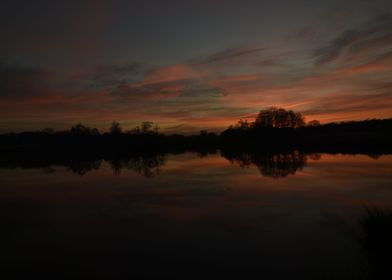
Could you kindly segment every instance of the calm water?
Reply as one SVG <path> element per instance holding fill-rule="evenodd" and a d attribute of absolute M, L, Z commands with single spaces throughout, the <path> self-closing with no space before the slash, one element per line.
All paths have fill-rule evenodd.
<path fill-rule="evenodd" d="M 71 279 L 77 276 L 111 278 L 133 276 L 176 276 L 183 279 L 205 276 L 239 276 L 254 279 L 357 279 L 366 269 L 366 259 L 359 241 L 362 236 L 357 223 L 367 205 L 392 208 L 392 155 L 375 158 L 363 155 L 331 155 L 327 154 L 258 156 L 223 157 L 217 154 L 202 157 L 192 153 L 118 161 L 106 161 L 40 168 L 0 168 L 1 269 L 16 278 L 23 274 L 37 273 L 51 276 L 55 279 L 61 276 Z"/>

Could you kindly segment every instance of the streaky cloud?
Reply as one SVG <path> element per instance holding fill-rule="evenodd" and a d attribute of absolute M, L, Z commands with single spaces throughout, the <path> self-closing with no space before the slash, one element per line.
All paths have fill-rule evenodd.
<path fill-rule="evenodd" d="M 353 55 L 357 52 L 363 50 L 371 46 L 386 47 L 379 42 L 390 43 L 389 39 L 391 35 L 392 25 L 392 14 L 385 14 L 374 18 L 371 21 L 356 28 L 345 30 L 326 46 L 317 49 L 313 54 L 316 65 L 323 65 L 334 61 L 340 57 L 344 52 L 348 51 L 350 55 Z"/>

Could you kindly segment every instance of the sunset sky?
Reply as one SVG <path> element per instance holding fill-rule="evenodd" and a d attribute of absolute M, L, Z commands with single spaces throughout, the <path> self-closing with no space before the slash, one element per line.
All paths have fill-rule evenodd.
<path fill-rule="evenodd" d="M 317 119 L 323 122 L 392 117 L 392 0 L 316 0 L 232 1 L 228 0 L 86 1 L 14 1 L 3 0 L 0 4 L 0 132 L 36 130 L 48 127 L 64 129 L 78 122 L 106 131 L 113 119 L 119 121 L 125 129 L 130 129 L 143 121 L 152 121 L 158 124 L 164 133 L 190 133 L 205 129 L 219 132 L 242 117 L 252 119 L 261 108 L 276 106 L 303 112 L 307 121 Z"/>

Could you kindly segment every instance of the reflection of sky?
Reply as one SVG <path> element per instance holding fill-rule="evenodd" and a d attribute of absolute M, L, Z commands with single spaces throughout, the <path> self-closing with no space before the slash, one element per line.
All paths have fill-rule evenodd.
<path fill-rule="evenodd" d="M 261 266 L 269 273 L 281 275 L 295 271 L 301 275 L 309 272 L 309 266 L 318 273 L 326 269 L 339 269 L 344 266 L 351 273 L 360 260 L 356 243 L 357 221 L 364 205 L 375 205 L 392 208 L 392 190 L 389 185 L 392 180 L 392 156 L 382 156 L 376 160 L 367 156 L 333 155 L 322 154 L 319 160 L 308 159 L 306 166 L 295 174 L 279 179 L 262 176 L 254 165 L 243 168 L 217 155 L 199 158 L 194 154 L 169 155 L 158 176 L 146 178 L 130 170 L 125 169 L 115 176 L 108 163 L 103 163 L 100 169 L 79 176 L 62 167 L 54 167 L 55 172 L 49 174 L 37 169 L 1 169 L 0 200 L 2 207 L 2 220 L 12 219 L 17 225 L 15 236 L 20 236 L 38 246 L 48 242 L 57 242 L 52 238 L 60 238 L 65 245 L 72 241 L 81 250 L 94 250 L 100 246 L 115 256 L 128 256 L 132 250 L 140 253 L 146 250 L 159 259 L 161 251 L 153 248 L 165 248 L 167 254 L 181 254 L 185 261 L 236 263 L 251 270 Z"/>
<path fill-rule="evenodd" d="M 0 131 L 35 129 L 50 126 L 61 129 L 80 121 L 103 130 L 115 118 L 127 129 L 145 120 L 157 122 L 165 132 L 193 132 L 203 128 L 221 130 L 241 118 L 250 118 L 262 108 L 274 105 L 302 111 L 308 120 L 317 119 L 323 122 L 358 119 L 391 117 L 392 26 L 392 3 L 387 0 L 363 1 L 352 0 L 342 1 L 309 1 L 305 0 L 285 1 L 131 1 L 84 1 L 77 4 L 66 1 L 27 1 L 22 5 L 17 1 L 5 1 L 0 10 L 2 42 L 0 48 Z"/>

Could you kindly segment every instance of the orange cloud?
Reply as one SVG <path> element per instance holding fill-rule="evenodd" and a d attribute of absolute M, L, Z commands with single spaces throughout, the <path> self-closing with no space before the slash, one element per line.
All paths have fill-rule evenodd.
<path fill-rule="evenodd" d="M 177 64 L 155 69 L 148 74 L 142 82 L 135 84 L 140 86 L 148 84 L 152 84 L 168 82 L 183 80 L 192 79 L 198 78 L 202 76 L 202 73 L 198 72 L 193 68 L 185 64 Z"/>
<path fill-rule="evenodd" d="M 370 42 L 362 41 L 360 33 L 354 35 L 353 42 L 342 46 L 338 44 L 324 53 L 332 56 L 333 63 L 312 64 L 303 62 L 300 66 L 286 61 L 287 59 L 296 60 L 289 53 L 284 56 L 275 56 L 268 58 L 275 63 L 261 66 L 258 63 L 268 51 L 258 48 L 247 48 L 222 51 L 205 59 L 160 66 L 148 71 L 146 67 L 133 63 L 122 66 L 111 65 L 95 75 L 103 79 L 103 83 L 90 88 L 85 73 L 81 75 L 67 75 L 45 71 L 14 71 L 15 81 L 25 81 L 26 92 L 31 92 L 18 99 L 12 96 L 3 96 L 0 105 L 2 120 L 0 124 L 3 130 L 11 119 L 16 123 L 19 119 L 21 126 L 33 117 L 38 129 L 48 119 L 60 122 L 64 125 L 76 121 L 88 122 L 103 130 L 114 119 L 121 121 L 127 129 L 144 120 L 150 120 L 159 124 L 164 132 L 196 132 L 202 129 L 211 129 L 221 131 L 241 118 L 252 120 L 260 109 L 272 106 L 278 106 L 303 112 L 308 119 L 318 119 L 323 122 L 357 119 L 392 117 L 392 102 L 390 80 L 392 65 L 392 53 L 381 42 L 389 44 L 388 36 Z M 39 76 L 39 87 L 34 83 L 30 83 L 32 78 L 36 81 Z M 339 48 L 339 55 L 335 58 L 334 53 L 335 48 Z"/>

